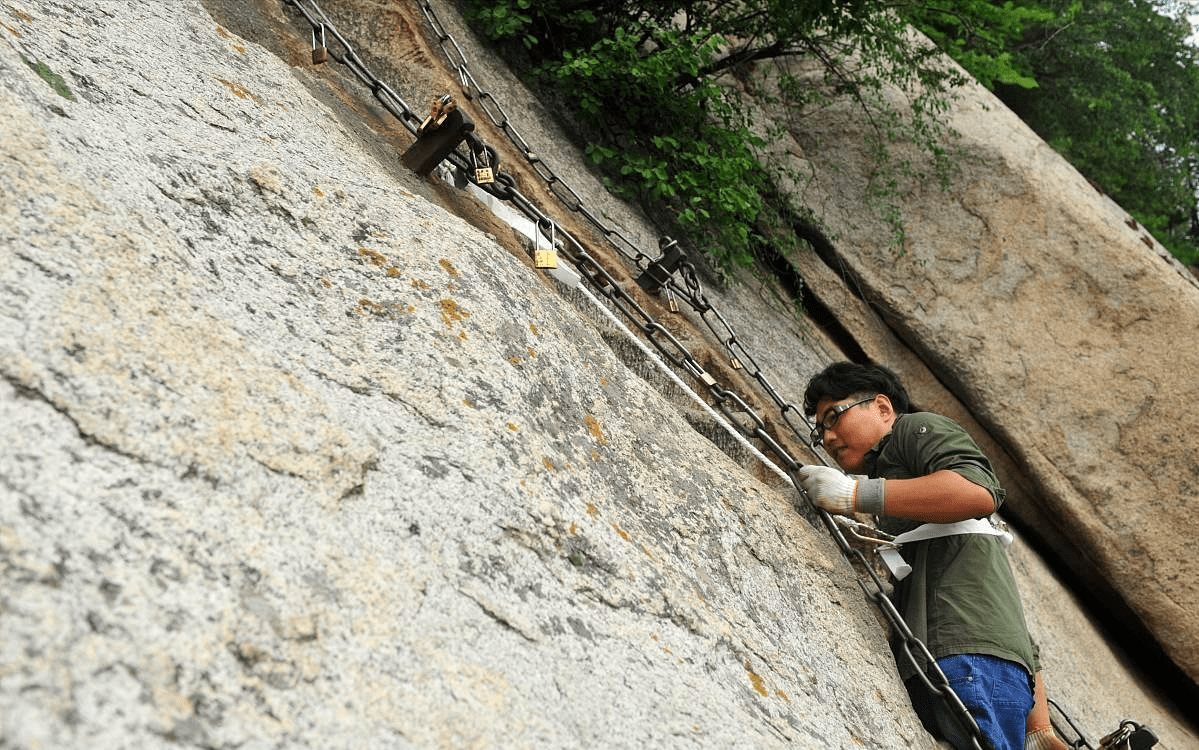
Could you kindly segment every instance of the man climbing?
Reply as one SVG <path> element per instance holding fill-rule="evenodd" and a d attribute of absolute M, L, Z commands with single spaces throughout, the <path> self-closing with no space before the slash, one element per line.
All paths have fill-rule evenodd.
<path fill-rule="evenodd" d="M 926 645 L 953 688 L 995 750 L 1022 750 L 1028 741 L 1029 750 L 1053 750 L 1067 747 L 1053 733 L 1040 683 L 1037 650 L 1029 634 L 1003 540 L 986 519 L 1003 503 L 1004 493 L 986 456 L 958 424 L 940 415 L 912 411 L 908 394 L 894 373 L 884 367 L 836 362 L 812 378 L 805 392 L 804 411 L 816 419 L 812 436 L 849 475 L 827 466 L 811 465 L 799 469 L 800 483 L 812 502 L 830 512 L 849 516 L 853 512 L 875 514 L 880 530 L 896 535 L 916 529 L 929 538 L 904 544 L 901 552 L 913 571 L 895 584 L 894 603 L 914 635 Z M 926 727 L 962 750 L 972 747 L 969 736 L 943 701 L 930 694 L 917 674 L 926 667 L 898 657 L 899 668 L 917 712 Z"/>

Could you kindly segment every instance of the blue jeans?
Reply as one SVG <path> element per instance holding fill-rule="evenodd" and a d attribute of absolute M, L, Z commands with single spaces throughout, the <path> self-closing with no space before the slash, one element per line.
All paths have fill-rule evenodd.
<path fill-rule="evenodd" d="M 1023 750 L 1027 716 L 1033 705 L 1032 678 L 1023 666 L 1015 662 L 991 656 L 976 654 L 963 654 L 940 658 L 937 662 L 954 691 L 976 721 L 982 733 L 996 750 Z M 946 704 L 939 697 L 929 694 L 920 678 L 908 681 L 914 707 L 927 728 L 960 750 L 967 750 L 972 747 L 969 733 L 962 728 Z"/>

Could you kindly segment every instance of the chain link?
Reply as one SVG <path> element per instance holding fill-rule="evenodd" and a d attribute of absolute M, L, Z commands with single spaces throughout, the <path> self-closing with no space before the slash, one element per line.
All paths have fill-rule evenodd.
<path fill-rule="evenodd" d="M 496 171 L 494 183 L 476 184 L 478 188 L 512 204 L 539 228 L 550 228 L 552 237 L 562 238 L 556 245 L 597 292 L 608 300 L 665 359 L 700 383 L 730 424 L 747 436 L 760 441 L 783 465 L 777 468 L 806 499 L 797 476 L 802 464 L 768 431 L 766 423 L 741 395 L 721 385 L 674 335 L 639 304 L 575 237 L 517 190 L 512 176 Z M 536 154 L 514 125 L 497 99 L 478 84 L 458 43 L 446 29 L 429 0 L 416 0 L 452 69 L 456 73 L 467 99 L 476 102 L 497 129 L 504 133 L 530 166 L 567 210 L 582 215 L 620 255 L 644 273 L 655 260 L 641 251 L 637 245 L 586 207 L 579 194 Z M 869 580 L 857 579 L 865 594 L 885 614 L 903 654 L 917 666 L 920 678 L 934 695 L 939 696 L 956 715 L 977 750 L 984 749 L 986 741 L 974 720 L 953 690 L 926 646 L 914 635 L 886 593 L 886 587 L 864 554 L 850 544 L 831 515 L 809 501 L 808 507 L 818 515 L 846 559 L 864 571 Z M 730 323 L 707 299 L 693 264 L 684 260 L 662 287 L 687 302 L 726 350 L 735 369 L 743 369 L 778 408 L 786 426 L 806 449 L 811 423 L 794 404 L 784 399 L 740 340 Z M 346 65 L 379 102 L 416 137 L 423 119 L 389 86 L 373 74 L 315 0 L 283 0 L 298 9 L 322 40 L 331 35 L 341 47 L 341 52 L 328 51 L 331 58 Z M 471 180 L 471 156 L 455 149 L 446 158 Z M 472 137 L 467 142 L 476 153 L 482 148 L 494 149 Z M 827 465 L 825 458 L 809 447 L 815 459 Z M 791 419 L 799 414 L 805 426 L 799 427 Z"/>

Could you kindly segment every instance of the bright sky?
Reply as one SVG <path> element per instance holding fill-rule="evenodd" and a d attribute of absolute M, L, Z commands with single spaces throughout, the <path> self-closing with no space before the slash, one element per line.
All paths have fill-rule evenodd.
<path fill-rule="evenodd" d="M 1163 0 L 1158 3 L 1160 12 L 1172 16 L 1182 15 L 1189 19 L 1194 32 L 1187 40 L 1193 46 L 1199 46 L 1199 0 Z"/>

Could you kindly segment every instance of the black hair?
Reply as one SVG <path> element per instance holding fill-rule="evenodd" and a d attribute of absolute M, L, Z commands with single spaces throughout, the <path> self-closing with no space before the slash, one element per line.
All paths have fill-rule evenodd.
<path fill-rule="evenodd" d="M 817 405 L 821 400 L 837 401 L 857 395 L 884 394 L 889 398 L 896 413 L 901 414 L 911 411 L 911 402 L 906 390 L 894 372 L 880 365 L 866 365 L 845 361 L 831 364 L 809 381 L 804 397 L 804 412 L 809 416 L 815 415 Z"/>

